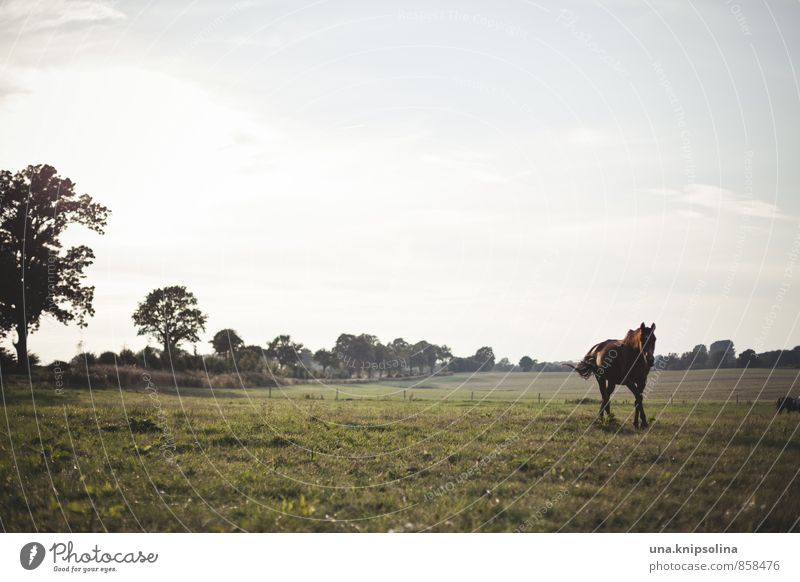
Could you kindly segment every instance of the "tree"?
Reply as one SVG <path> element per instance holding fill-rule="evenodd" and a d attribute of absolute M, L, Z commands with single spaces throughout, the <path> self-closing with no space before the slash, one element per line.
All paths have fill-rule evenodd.
<path fill-rule="evenodd" d="M 382 379 L 383 375 L 387 370 L 387 363 L 391 358 L 391 348 L 378 341 L 374 347 L 374 360 L 369 370 L 378 369 L 379 379 Z"/>
<path fill-rule="evenodd" d="M 360 370 L 366 369 L 370 378 L 372 374 L 372 365 L 374 361 L 374 355 L 375 345 L 379 342 L 375 336 L 368 334 L 361 334 L 357 336 L 343 333 L 337 339 L 334 348 L 334 353 L 341 362 L 341 366 L 346 369 L 349 378 L 356 370 L 356 376 L 360 375 Z"/>
<path fill-rule="evenodd" d="M 394 359 L 398 361 L 398 368 L 395 372 L 396 376 L 400 374 L 401 368 L 405 374 L 405 372 L 410 372 L 410 365 L 411 345 L 402 338 L 397 338 L 388 344 Z"/>
<path fill-rule="evenodd" d="M 526 355 L 521 358 L 519 362 L 520 369 L 525 372 L 530 372 L 533 367 L 535 363 L 533 359 Z"/>
<path fill-rule="evenodd" d="M 704 368 L 707 364 L 708 360 L 708 350 L 704 344 L 698 344 L 693 349 L 690 355 L 690 362 L 689 367 L 692 369 Z"/>
<path fill-rule="evenodd" d="M 737 366 L 741 368 L 750 367 L 760 367 L 760 362 L 758 357 L 756 353 L 753 349 L 747 349 L 741 352 L 737 360 Z"/>
<path fill-rule="evenodd" d="M 443 363 L 443 368 L 448 366 L 453 357 L 452 351 L 447 345 L 443 344 L 442 346 L 437 346 L 436 353 L 437 359 Z"/>
<path fill-rule="evenodd" d="M 333 351 L 325 349 L 319 349 L 314 354 L 314 359 L 323 369 L 323 377 L 327 370 L 335 368 L 337 364 L 337 358 Z"/>
<path fill-rule="evenodd" d="M 708 366 L 714 368 L 723 368 L 734 367 L 736 363 L 736 358 L 734 344 L 732 340 L 719 340 L 710 344 L 708 348 Z"/>
<path fill-rule="evenodd" d="M 266 356 L 277 360 L 280 365 L 293 371 L 300 359 L 300 352 L 303 348 L 302 343 L 296 343 L 292 341 L 290 335 L 279 335 L 270 342 L 266 351 Z"/>
<path fill-rule="evenodd" d="M 15 367 L 16 363 L 14 357 L 12 353 L 2 346 L 0 346 L 0 373 L 6 372 L 6 371 Z"/>
<path fill-rule="evenodd" d="M 355 337 L 351 347 L 352 351 L 352 355 L 359 364 L 361 369 L 366 369 L 368 377 L 372 378 L 373 369 L 372 365 L 375 361 L 375 347 L 379 341 L 376 336 L 362 333 Z"/>
<path fill-rule="evenodd" d="M 118 364 L 126 366 L 137 366 L 137 361 L 136 356 L 134 352 L 128 348 L 122 348 L 119 354 Z"/>
<path fill-rule="evenodd" d="M 229 358 L 239 350 L 245 343 L 235 330 L 227 328 L 217 332 L 210 342 L 216 354 Z"/>
<path fill-rule="evenodd" d="M 82 244 L 64 250 L 61 236 L 70 225 L 80 225 L 102 235 L 110 211 L 87 195 L 77 195 L 73 181 L 58 175 L 56 169 L 48 165 L 30 165 L 19 172 L 0 171 L 0 334 L 16 331 L 17 340 L 14 344 L 17 354 L 17 366 L 26 371 L 28 364 L 27 336 L 38 329 L 42 315 L 48 315 L 65 325 L 74 321 L 82 328 L 93 314 L 94 287 L 83 284 L 86 268 L 92 264 L 95 256 L 91 248 Z"/>
<path fill-rule="evenodd" d="M 137 309 L 131 317 L 138 328 L 138 335 L 149 335 L 160 341 L 164 347 L 163 358 L 171 358 L 173 353 L 183 341 L 195 342 L 199 341 L 199 332 L 204 331 L 207 316 L 196 307 L 198 302 L 195 296 L 183 286 L 171 286 L 151 291 Z"/>
<path fill-rule="evenodd" d="M 337 338 L 333 351 L 340 363 L 340 367 L 343 367 L 346 371 L 348 377 L 351 377 L 354 369 L 355 369 L 355 362 L 352 355 L 353 351 L 353 347 L 356 335 L 343 333 Z"/>
<path fill-rule="evenodd" d="M 495 356 L 491 347 L 485 346 L 478 349 L 475 354 L 474 359 L 478 361 L 480 365 L 480 371 L 484 371 L 487 372 L 492 370 L 495 364 Z"/>
<path fill-rule="evenodd" d="M 507 357 L 504 357 L 494 365 L 494 369 L 498 371 L 513 371 L 514 366 Z"/>
<path fill-rule="evenodd" d="M 417 367 L 420 374 L 423 374 L 425 366 L 429 364 L 431 355 L 435 356 L 432 345 L 424 340 L 422 340 L 415 343 L 412 348 L 410 356 L 410 364 L 412 368 Z"/>
<path fill-rule="evenodd" d="M 97 364 L 108 365 L 115 365 L 117 362 L 117 355 L 113 352 L 109 351 L 105 351 L 100 354 L 97 359 Z"/>

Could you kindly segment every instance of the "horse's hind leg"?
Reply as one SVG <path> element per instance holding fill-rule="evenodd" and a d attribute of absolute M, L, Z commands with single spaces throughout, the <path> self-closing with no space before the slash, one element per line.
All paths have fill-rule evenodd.
<path fill-rule="evenodd" d="M 607 395 L 606 412 L 610 418 L 613 416 L 611 409 L 610 400 L 611 396 L 612 396 L 616 386 L 614 383 L 608 382 Z"/>
<path fill-rule="evenodd" d="M 599 417 L 602 421 L 603 414 L 608 411 L 609 402 L 609 398 L 607 388 L 607 383 L 605 379 L 597 376 L 597 381 L 599 386 L 601 397 L 601 401 L 599 413 Z"/>

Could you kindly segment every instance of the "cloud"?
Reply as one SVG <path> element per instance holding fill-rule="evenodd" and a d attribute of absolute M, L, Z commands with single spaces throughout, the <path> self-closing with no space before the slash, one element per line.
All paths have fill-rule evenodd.
<path fill-rule="evenodd" d="M 86 23 L 93 24 L 124 19 L 126 15 L 116 8 L 113 2 L 106 0 L 49 0 L 38 2 L 32 2 L 28 0 L 8 0 L 0 5 L 0 22 L 4 23 L 7 28 L 21 27 L 21 31 L 30 31 L 56 28 L 71 24 Z"/>
<path fill-rule="evenodd" d="M 710 211 L 767 219 L 784 220 L 793 218 L 779 209 L 777 205 L 751 197 L 740 195 L 732 191 L 712 185 L 702 184 L 689 184 L 681 190 L 669 189 L 652 189 L 644 191 L 665 196 L 679 207 L 682 212 L 689 212 L 694 215 L 701 214 L 705 216 Z"/>

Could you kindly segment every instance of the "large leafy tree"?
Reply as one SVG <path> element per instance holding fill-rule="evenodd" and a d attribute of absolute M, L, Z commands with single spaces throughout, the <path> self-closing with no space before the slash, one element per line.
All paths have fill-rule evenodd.
<path fill-rule="evenodd" d="M 485 346 L 478 349 L 473 357 L 480 364 L 480 371 L 488 372 L 492 370 L 495 364 L 495 356 L 492 348 L 488 346 Z"/>
<path fill-rule="evenodd" d="M 337 364 L 337 358 L 333 351 L 325 349 L 320 349 L 315 352 L 313 357 L 315 361 L 323 367 L 323 376 L 328 369 L 336 368 Z"/>
<path fill-rule="evenodd" d="M 342 362 L 342 366 L 347 372 L 349 377 L 354 371 L 358 377 L 362 369 L 366 369 L 371 377 L 372 371 L 372 364 L 375 359 L 375 347 L 378 342 L 377 337 L 369 334 L 363 334 L 355 335 L 342 333 L 337 339 L 334 348 L 334 353 Z"/>
<path fill-rule="evenodd" d="M 216 333 L 210 343 L 217 354 L 221 356 L 230 357 L 240 349 L 244 345 L 244 341 L 235 330 L 227 328 L 221 330 Z"/>
<path fill-rule="evenodd" d="M 279 335 L 270 342 L 266 351 L 267 357 L 277 360 L 281 366 L 293 370 L 300 361 L 300 352 L 303 348 L 303 344 L 299 343 L 293 342 L 290 335 Z"/>
<path fill-rule="evenodd" d="M 62 323 L 76 322 L 85 327 L 87 318 L 93 315 L 94 286 L 83 285 L 86 268 L 93 263 L 95 256 L 91 248 L 82 244 L 64 249 L 61 238 L 65 230 L 72 225 L 81 225 L 102 235 L 110 211 L 86 194 L 78 195 L 72 180 L 60 176 L 54 167 L 47 165 L 31 165 L 18 172 L 0 171 L 0 333 L 16 332 L 17 363 L 23 371 L 28 365 L 28 335 L 38 329 L 42 316 L 49 316 Z"/>
<path fill-rule="evenodd" d="M 525 372 L 530 372 L 536 362 L 529 356 L 525 355 L 520 359 L 519 364 L 520 368 Z"/>
<path fill-rule="evenodd" d="M 150 335 L 159 341 L 164 349 L 164 357 L 171 357 L 182 341 L 199 342 L 199 333 L 204 330 L 207 317 L 197 306 L 198 302 L 194 294 L 187 290 L 185 286 L 170 286 L 151 291 L 138 306 L 132 317 L 135 324 L 138 328 L 138 335 Z"/>

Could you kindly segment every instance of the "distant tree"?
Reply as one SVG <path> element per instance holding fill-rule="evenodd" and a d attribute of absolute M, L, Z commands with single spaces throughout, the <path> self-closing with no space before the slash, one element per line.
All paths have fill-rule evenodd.
<path fill-rule="evenodd" d="M 46 315 L 65 325 L 74 321 L 81 327 L 86 326 L 86 319 L 94 314 L 93 303 L 94 287 L 83 284 L 86 268 L 93 263 L 94 253 L 88 246 L 80 245 L 63 250 L 62 235 L 70 225 L 81 225 L 102 235 L 110 211 L 85 194 L 77 196 L 73 181 L 58 175 L 56 169 L 48 165 L 30 165 L 18 172 L 0 171 L 0 335 L 16 330 L 17 366 L 26 371 L 28 362 L 27 336 L 38 329 L 42 315 Z"/>
<path fill-rule="evenodd" d="M 415 343 L 412 347 L 410 357 L 410 364 L 412 368 L 418 368 L 420 374 L 423 374 L 425 367 L 429 364 L 431 356 L 435 358 L 435 348 L 428 342 L 424 340 L 422 340 Z"/>
<path fill-rule="evenodd" d="M 353 334 L 340 334 L 336 341 L 334 348 L 334 352 L 339 360 L 340 367 L 346 371 L 349 378 L 354 373 L 359 377 L 361 370 L 367 370 L 368 377 L 371 377 L 373 372 L 372 365 L 375 361 L 375 347 L 378 342 L 377 338 L 373 335 L 367 334 L 351 335 Z"/>
<path fill-rule="evenodd" d="M 327 370 L 335 368 L 337 364 L 337 358 L 333 351 L 325 349 L 319 349 L 314 354 L 314 359 L 321 367 L 322 365 L 323 376 L 326 374 Z"/>
<path fill-rule="evenodd" d="M 747 349 L 741 352 L 737 360 L 737 366 L 741 368 L 750 367 L 759 367 L 760 363 L 757 356 L 756 352 L 752 349 Z"/>
<path fill-rule="evenodd" d="M 245 343 L 235 330 L 227 328 L 218 331 L 210 342 L 216 354 L 230 359 Z"/>
<path fill-rule="evenodd" d="M 131 350 L 127 348 L 123 348 L 119 353 L 118 362 L 119 365 L 129 366 L 133 366 L 137 365 L 137 361 L 135 353 Z"/>
<path fill-rule="evenodd" d="M 708 360 L 708 352 L 706 346 L 702 344 L 698 344 L 690 352 L 686 352 L 680 357 L 681 362 L 680 369 L 700 369 L 706 367 Z"/>
<path fill-rule="evenodd" d="M 294 377 L 305 379 L 311 377 L 312 370 L 314 362 L 313 357 L 313 353 L 307 347 L 301 347 L 298 351 L 298 356 L 296 364 L 294 368 Z"/>
<path fill-rule="evenodd" d="M 109 351 L 105 351 L 98 356 L 97 361 L 99 364 L 108 365 L 115 365 L 118 361 L 117 355 L 113 352 Z"/>
<path fill-rule="evenodd" d="M 204 330 L 207 316 L 197 308 L 197 298 L 183 286 L 170 286 L 151 291 L 139 305 L 132 317 L 140 335 L 149 335 L 160 341 L 164 348 L 163 357 L 169 359 L 182 341 L 199 342 L 199 333 Z"/>
<path fill-rule="evenodd" d="M 148 345 L 138 352 L 136 354 L 136 358 L 137 364 L 144 368 L 151 369 L 160 369 L 163 367 L 162 356 L 156 349 Z"/>
<path fill-rule="evenodd" d="M 339 362 L 339 366 L 344 370 L 349 378 L 356 370 L 356 363 L 353 355 L 356 336 L 352 334 L 341 333 L 337 339 L 333 351 Z"/>
<path fill-rule="evenodd" d="M 397 338 L 388 344 L 393 358 L 398 362 L 398 366 L 394 372 L 394 376 L 404 375 L 410 372 L 410 367 L 411 345 L 402 338 Z"/>
<path fill-rule="evenodd" d="M 735 366 L 736 362 L 736 358 L 734 344 L 732 340 L 719 340 L 710 344 L 708 351 L 708 357 L 707 359 L 708 367 L 715 368 L 726 368 Z"/>
<path fill-rule="evenodd" d="M 474 357 L 481 365 L 480 370 L 487 372 L 492 370 L 495 364 L 495 356 L 491 347 L 485 346 L 478 349 Z"/>
<path fill-rule="evenodd" d="M 259 372 L 267 373 L 271 370 L 264 349 L 255 345 L 248 345 L 239 349 L 237 353 L 237 367 L 240 371 Z"/>
<path fill-rule="evenodd" d="M 506 356 L 500 360 L 494 365 L 494 370 L 501 371 L 513 371 L 514 366 Z"/>
<path fill-rule="evenodd" d="M 97 363 L 97 357 L 94 353 L 90 352 L 82 352 L 75 355 L 72 360 L 70 364 L 79 368 L 85 369 L 94 365 Z"/>
<path fill-rule="evenodd" d="M 378 340 L 376 336 L 362 333 L 355 337 L 352 347 L 352 352 L 356 362 L 360 363 L 360 369 L 366 369 L 368 377 L 372 378 L 373 370 L 372 365 L 375 361 L 375 350 Z"/>
<path fill-rule="evenodd" d="M 303 348 L 303 345 L 292 341 L 290 335 L 280 335 L 275 338 L 270 343 L 265 353 L 267 357 L 275 360 L 283 367 L 292 372 L 296 370 L 297 366 L 300 361 L 300 352 Z"/>
<path fill-rule="evenodd" d="M 535 363 L 533 359 L 526 355 L 521 358 L 519 362 L 519 366 L 523 372 L 530 372 L 533 367 Z"/>
<path fill-rule="evenodd" d="M 373 369 L 377 369 L 380 380 L 387 371 L 387 366 L 392 354 L 391 348 L 377 341 L 374 347 L 374 358 Z"/>
<path fill-rule="evenodd" d="M 452 351 L 448 346 L 443 344 L 442 346 L 437 346 L 436 352 L 437 360 L 443 364 L 443 368 L 449 365 L 449 363 L 453 357 Z"/>

